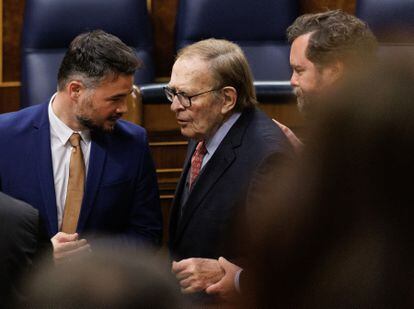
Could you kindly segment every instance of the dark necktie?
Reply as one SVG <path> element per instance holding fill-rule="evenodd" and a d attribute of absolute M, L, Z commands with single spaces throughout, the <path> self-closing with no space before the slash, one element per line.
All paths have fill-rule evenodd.
<path fill-rule="evenodd" d="M 69 233 L 71 234 L 76 232 L 79 217 L 84 193 L 85 171 L 85 166 L 82 151 L 80 144 L 81 136 L 77 133 L 73 133 L 69 140 L 72 147 L 69 170 L 69 175 L 63 219 L 62 228 L 62 232 Z"/>
<path fill-rule="evenodd" d="M 207 151 L 204 141 L 200 141 L 197 146 L 195 151 L 191 159 L 191 169 L 190 174 L 189 189 L 191 190 L 193 185 L 199 174 L 201 169 L 203 158 Z"/>

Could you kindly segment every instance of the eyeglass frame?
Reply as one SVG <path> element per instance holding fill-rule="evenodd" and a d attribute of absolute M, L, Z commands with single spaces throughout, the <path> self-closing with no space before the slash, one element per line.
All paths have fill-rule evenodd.
<path fill-rule="evenodd" d="M 192 106 L 192 102 L 191 99 L 197 96 L 199 96 L 210 92 L 217 91 L 223 89 L 223 87 L 216 88 L 202 92 L 189 96 L 185 94 L 182 92 L 177 91 L 174 89 L 167 86 L 164 86 L 163 89 L 168 101 L 169 101 L 172 103 L 174 99 L 177 95 L 179 95 L 185 99 L 188 99 L 189 105 L 185 104 L 182 103 L 180 99 L 178 99 L 180 104 L 184 107 L 187 108 L 191 107 Z M 168 93 L 169 91 L 172 95 L 171 99 L 169 99 Z"/>

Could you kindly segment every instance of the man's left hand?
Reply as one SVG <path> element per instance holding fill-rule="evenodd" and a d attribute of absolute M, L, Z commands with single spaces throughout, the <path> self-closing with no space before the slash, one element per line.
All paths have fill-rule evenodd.
<path fill-rule="evenodd" d="M 221 280 L 214 284 L 210 286 L 206 289 L 206 294 L 213 294 L 217 295 L 223 299 L 231 301 L 235 299 L 239 296 L 239 291 L 237 291 L 236 286 L 235 278 L 238 273 L 243 270 L 242 268 L 230 262 L 223 257 L 219 257 L 218 261 L 220 265 L 225 271 L 225 275 Z"/>
<path fill-rule="evenodd" d="M 173 261 L 172 266 L 172 271 L 180 282 L 181 290 L 185 294 L 198 292 L 203 291 L 209 286 L 219 281 L 224 276 L 224 272 L 217 260 L 213 259 L 203 258 L 188 258 L 190 259 L 185 259 L 178 262 Z"/>

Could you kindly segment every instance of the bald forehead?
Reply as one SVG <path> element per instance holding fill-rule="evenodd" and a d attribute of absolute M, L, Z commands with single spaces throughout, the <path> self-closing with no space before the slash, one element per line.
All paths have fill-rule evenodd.
<path fill-rule="evenodd" d="M 311 35 L 314 33 L 310 32 L 299 36 L 292 42 L 291 48 L 290 59 L 291 65 L 295 65 L 298 64 L 293 62 L 297 61 L 297 59 L 306 57 L 306 53 Z"/>
<path fill-rule="evenodd" d="M 171 87 L 185 91 L 186 89 L 191 90 L 191 88 L 197 88 L 201 86 L 208 85 L 212 85 L 214 81 L 212 75 L 209 63 L 201 58 L 194 56 L 183 56 L 178 58 L 174 64 L 172 70 L 171 79 L 169 85 Z"/>

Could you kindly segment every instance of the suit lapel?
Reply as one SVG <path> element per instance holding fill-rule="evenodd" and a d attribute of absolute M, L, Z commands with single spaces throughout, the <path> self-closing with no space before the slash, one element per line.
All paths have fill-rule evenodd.
<path fill-rule="evenodd" d="M 173 198 L 171 213 L 169 221 L 169 234 L 170 242 L 175 239 L 175 235 L 177 228 L 178 223 L 180 219 L 181 202 L 182 196 L 186 182 L 187 175 L 191 165 L 191 157 L 194 152 L 197 145 L 195 141 L 191 140 L 188 145 L 188 149 L 185 161 L 183 166 L 183 170 L 174 195 L 174 200 Z"/>
<path fill-rule="evenodd" d="M 36 166 L 43 202 L 44 203 L 40 206 L 47 217 L 47 229 L 50 237 L 58 233 L 57 210 L 56 199 L 51 150 L 50 135 L 50 126 L 48 118 L 48 104 L 44 104 L 41 108 L 41 113 L 39 118 L 39 122 L 34 122 L 34 127 L 37 131 L 35 134 L 33 151 L 34 157 L 34 162 L 37 162 Z"/>
<path fill-rule="evenodd" d="M 176 232 L 175 240 L 177 243 L 191 218 L 201 205 L 202 202 L 209 192 L 212 190 L 216 183 L 223 175 L 232 164 L 236 158 L 235 148 L 240 146 L 246 129 L 252 117 L 253 112 L 245 111 L 233 126 L 225 137 L 212 157 L 203 169 L 184 207 L 182 216 L 177 227 Z M 179 204 L 179 199 L 176 203 Z"/>
<path fill-rule="evenodd" d="M 176 240 L 178 240 L 191 218 L 201 205 L 202 202 L 206 196 L 220 178 L 232 164 L 236 157 L 231 145 L 227 144 L 220 152 L 214 154 L 214 158 L 210 159 L 204 170 L 195 184 L 193 189 L 188 198 L 183 210 L 182 216 L 178 226 Z"/>
<path fill-rule="evenodd" d="M 104 134 L 92 134 L 91 148 L 87 178 L 85 192 L 83 199 L 80 216 L 77 229 L 79 231 L 83 230 L 93 207 L 95 206 L 94 203 L 101 179 L 104 168 L 106 157 L 106 146 L 107 142 L 105 139 Z"/>

